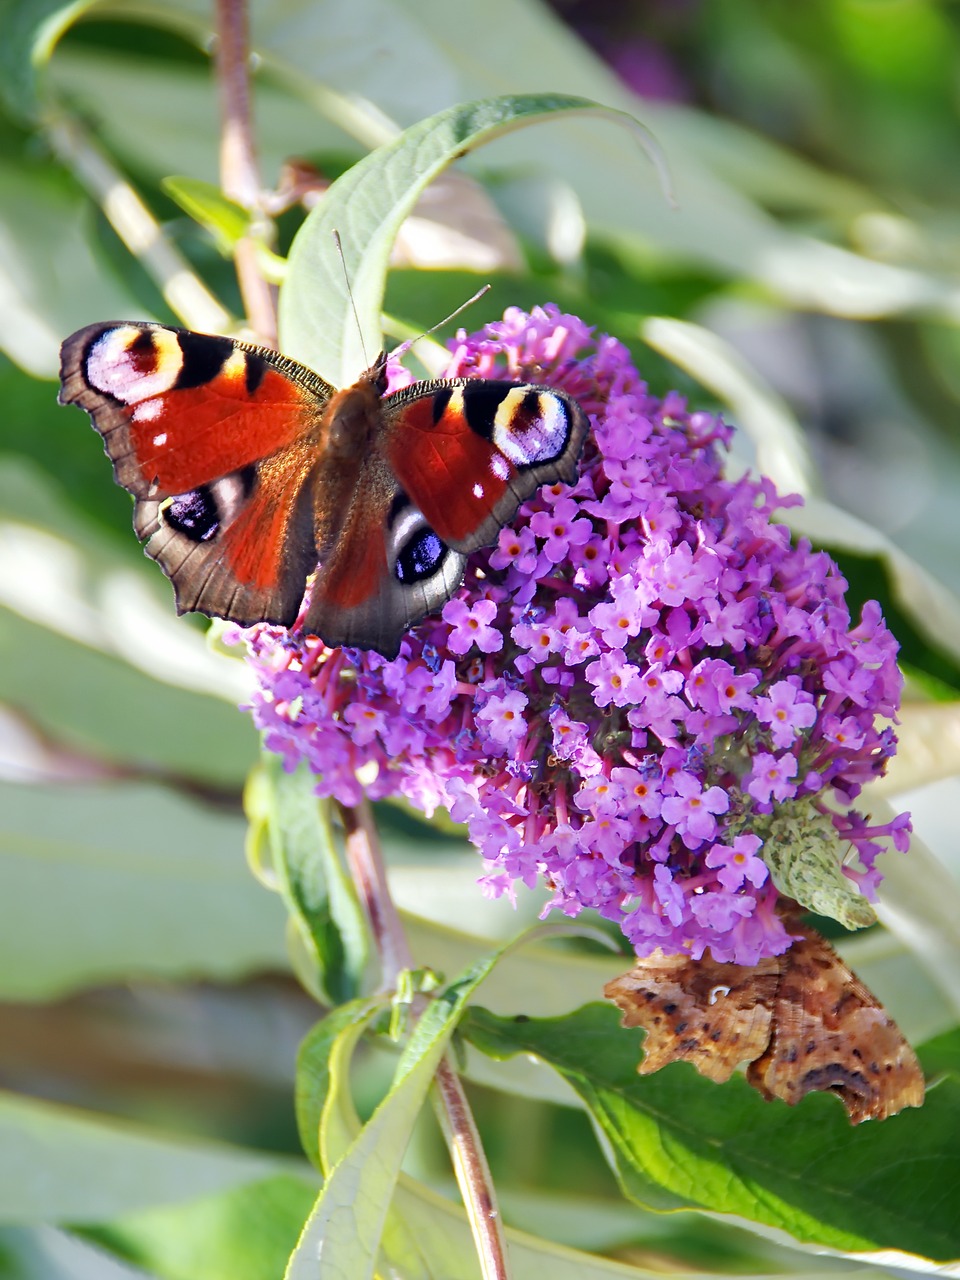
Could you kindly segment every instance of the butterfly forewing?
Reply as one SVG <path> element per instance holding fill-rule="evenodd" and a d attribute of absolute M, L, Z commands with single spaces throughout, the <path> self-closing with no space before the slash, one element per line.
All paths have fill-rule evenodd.
<path fill-rule="evenodd" d="M 544 484 L 575 480 L 577 463 L 589 425 L 586 415 L 574 399 L 548 387 L 494 380 L 457 380 L 414 387 L 385 401 L 388 457 L 401 487 L 442 541 L 464 554 L 495 541 L 500 529 L 512 519 L 520 504 Z"/>
<path fill-rule="evenodd" d="M 62 403 L 76 403 L 89 412 L 115 465 L 117 481 L 138 497 L 165 497 L 181 494 L 237 471 L 299 440 L 317 422 L 332 389 L 315 375 L 274 352 L 226 339 L 147 323 L 97 324 L 75 333 L 63 344 L 61 361 Z"/>

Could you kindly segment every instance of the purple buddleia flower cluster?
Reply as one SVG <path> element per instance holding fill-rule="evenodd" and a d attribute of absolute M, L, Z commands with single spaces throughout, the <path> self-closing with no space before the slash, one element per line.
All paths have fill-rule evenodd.
<path fill-rule="evenodd" d="M 510 378 L 554 385 L 577 399 L 593 422 L 576 485 L 547 486 L 525 504 L 494 546 L 473 555 L 457 596 L 406 636 L 396 659 L 300 639 L 265 624 L 244 634 L 261 684 L 252 710 L 270 748 L 313 769 L 319 793 L 347 803 L 399 794 L 429 815 L 440 805 L 464 824 L 485 862 L 484 891 L 512 897 L 518 881 L 532 888 L 542 876 L 552 892 L 549 905 L 573 917 L 588 907 L 618 924 L 641 957 L 656 949 L 751 965 L 790 946 L 763 846 L 778 811 L 832 825 L 843 874 L 869 899 L 876 895 L 875 858 L 888 841 L 906 848 L 908 819 L 876 827 L 849 806 L 865 783 L 881 774 L 896 745 L 892 729 L 901 687 L 894 642 L 874 602 L 852 627 L 842 577 L 830 558 L 773 521 L 775 508 L 790 505 L 765 478 L 725 479 L 721 467 L 731 430 L 713 414 L 690 411 L 679 393 L 651 396 L 620 342 L 593 334 L 579 319 L 549 306 L 527 314 L 515 309 L 474 336 L 459 335 L 447 375 Z"/>

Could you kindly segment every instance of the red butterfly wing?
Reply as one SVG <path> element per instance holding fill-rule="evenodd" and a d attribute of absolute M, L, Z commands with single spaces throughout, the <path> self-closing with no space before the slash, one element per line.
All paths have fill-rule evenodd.
<path fill-rule="evenodd" d="M 267 619 L 289 625 L 296 618 L 307 576 L 317 564 L 307 481 L 314 466 L 323 408 L 333 389 L 303 367 L 272 352 L 228 339 L 143 323 L 96 324 L 73 335 L 62 345 L 61 402 L 78 404 L 89 412 L 114 464 L 116 479 L 135 496 L 134 527 L 173 582 L 180 612 L 192 609 L 246 623 Z"/>
<path fill-rule="evenodd" d="M 95 324 L 70 336 L 63 345 L 61 367 L 61 402 L 78 404 L 90 413 L 115 466 L 117 481 L 136 496 L 164 497 L 185 493 L 255 462 L 298 440 L 314 426 L 333 389 L 303 367 L 273 352 L 228 339 L 147 323 Z"/>
<path fill-rule="evenodd" d="M 492 380 L 458 380 L 415 386 L 383 401 L 387 428 L 386 455 L 401 488 L 441 540 L 463 554 L 493 542 L 521 504 L 545 483 L 576 480 L 576 466 L 589 423 L 577 401 L 552 388 Z"/>
<path fill-rule="evenodd" d="M 75 334 L 62 345 L 62 401 L 86 408 L 103 438 L 118 481 L 135 496 L 134 528 L 173 582 L 179 610 L 194 609 L 247 624 L 264 619 L 290 626 L 298 616 L 307 576 L 317 569 L 305 629 L 332 644 L 352 644 L 394 655 L 404 631 L 448 600 L 461 582 L 467 552 L 490 542 L 540 484 L 573 480 L 588 423 L 577 402 L 551 388 L 476 380 L 423 383 L 381 401 L 382 365 L 373 366 L 353 387 L 337 393 L 309 370 L 275 353 L 226 339 L 148 324 L 97 324 Z"/>

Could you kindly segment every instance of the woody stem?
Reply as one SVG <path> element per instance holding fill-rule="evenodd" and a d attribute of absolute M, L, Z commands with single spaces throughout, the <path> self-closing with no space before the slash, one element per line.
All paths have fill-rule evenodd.
<path fill-rule="evenodd" d="M 259 176 L 253 139 L 249 87 L 249 38 L 245 0 L 216 0 L 217 26 L 216 66 L 221 108 L 221 135 L 220 158 L 221 184 L 224 193 L 256 218 L 262 218 Z M 236 271 L 248 321 L 260 342 L 274 348 L 277 344 L 277 326 L 274 290 L 264 278 L 259 267 L 256 234 L 249 233 L 240 238 L 234 249 Z"/>
<path fill-rule="evenodd" d="M 413 959 L 396 906 L 392 899 L 386 877 L 379 837 L 370 803 L 365 799 L 355 806 L 337 805 L 346 835 L 346 855 L 352 878 L 368 920 L 381 965 L 383 988 L 392 990 L 401 971 L 413 967 Z"/>
<path fill-rule="evenodd" d="M 435 1076 L 435 1109 L 448 1147 L 473 1234 L 484 1280 L 507 1280 L 506 1243 L 490 1171 L 462 1083 L 448 1052 L 442 1059 Z M 361 899 L 380 958 L 383 986 L 392 990 L 401 971 L 413 966 L 413 957 L 388 886 L 379 839 L 370 804 L 365 798 L 358 806 L 338 806 L 346 835 L 346 855 L 351 874 Z"/>

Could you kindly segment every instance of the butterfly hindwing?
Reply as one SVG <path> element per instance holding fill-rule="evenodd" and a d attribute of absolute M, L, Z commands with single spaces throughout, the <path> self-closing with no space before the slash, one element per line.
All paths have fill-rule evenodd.
<path fill-rule="evenodd" d="M 792 1105 L 814 1090 L 830 1090 L 841 1096 L 854 1124 L 868 1118 L 884 1118 L 907 1106 L 921 1106 L 924 1095 L 924 1076 L 914 1052 L 879 1001 L 817 932 L 797 922 L 791 930 L 801 935 L 781 959 L 782 972 L 773 1009 L 773 1032 L 766 1053 L 748 1066 L 747 1080 L 766 1097 L 779 1096 Z"/>
<path fill-rule="evenodd" d="M 298 615 L 307 577 L 315 570 L 317 560 L 309 479 L 314 460 L 306 450 L 292 445 L 269 460 L 274 466 L 251 466 L 159 504 L 154 498 L 135 501 L 135 526 L 139 537 L 147 539 L 145 549 L 173 581 L 178 612 L 197 611 L 211 616 L 231 619 L 244 625 L 263 620 L 291 626 Z"/>
<path fill-rule="evenodd" d="M 335 542 L 321 558 L 321 566 L 311 592 L 310 608 L 304 623 L 305 630 L 319 633 L 331 644 L 345 644 L 374 649 L 388 656 L 395 656 L 403 633 L 426 615 L 436 611 L 454 594 L 462 579 L 467 558 L 442 541 L 402 491 L 383 456 L 374 456 L 368 463 Z"/>

